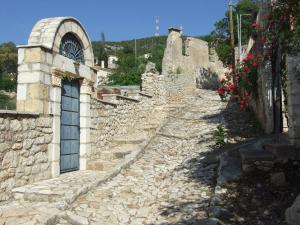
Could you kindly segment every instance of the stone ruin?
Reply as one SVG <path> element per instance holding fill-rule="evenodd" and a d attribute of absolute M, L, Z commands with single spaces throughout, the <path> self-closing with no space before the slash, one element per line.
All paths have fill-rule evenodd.
<path fill-rule="evenodd" d="M 187 37 L 184 43 L 181 35 L 180 30 L 175 28 L 169 28 L 169 35 L 167 40 L 167 44 L 162 64 L 162 74 L 184 74 L 192 76 L 197 80 L 197 84 L 198 88 L 209 88 L 216 89 L 218 85 L 226 70 L 221 62 L 218 57 L 214 49 L 209 49 L 208 43 L 202 40 L 195 38 L 191 37 Z"/>

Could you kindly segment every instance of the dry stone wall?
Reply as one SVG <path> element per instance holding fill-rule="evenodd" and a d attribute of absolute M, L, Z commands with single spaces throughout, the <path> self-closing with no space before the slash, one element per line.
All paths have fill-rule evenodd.
<path fill-rule="evenodd" d="M 52 117 L 48 116 L 40 116 L 33 114 L 22 114 L 14 112 L 0 112 L 0 190 L 0 201 L 6 200 L 11 197 L 11 190 L 15 187 L 21 186 L 41 180 L 51 178 L 50 164 L 48 158 L 48 145 L 52 139 Z"/>
<path fill-rule="evenodd" d="M 162 74 L 166 75 L 175 74 L 183 74 L 197 77 L 199 88 L 207 88 L 208 84 L 213 83 L 212 87 L 216 87 L 215 83 L 222 79 L 226 70 L 223 66 L 222 62 L 219 59 L 214 49 L 209 49 L 208 43 L 202 40 L 196 38 L 188 37 L 185 41 L 183 46 L 183 40 L 180 33 L 180 30 L 172 28 L 170 28 L 165 51 L 162 64 Z"/>
<path fill-rule="evenodd" d="M 138 93 L 134 96 L 128 97 L 113 94 L 109 95 L 109 100 L 104 97 L 104 101 L 98 99 L 92 98 L 91 107 L 91 138 L 92 146 L 91 153 L 89 157 L 90 160 L 100 157 L 102 151 L 108 151 L 110 147 L 110 144 L 114 137 L 126 134 L 135 134 L 143 131 L 143 129 L 150 124 L 162 124 L 165 117 L 164 108 L 166 101 L 166 97 L 164 94 L 164 81 L 163 76 L 157 74 L 145 73 L 143 76 L 143 91 L 145 92 Z"/>

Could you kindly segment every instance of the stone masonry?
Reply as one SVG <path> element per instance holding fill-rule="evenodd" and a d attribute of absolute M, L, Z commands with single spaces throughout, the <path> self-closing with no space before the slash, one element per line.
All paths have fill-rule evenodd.
<path fill-rule="evenodd" d="M 300 55 L 296 55 L 298 56 L 289 56 L 287 59 L 288 81 L 287 83 L 288 101 L 289 125 L 289 136 L 292 143 L 298 147 L 300 146 L 300 123 L 299 119 L 300 113 L 300 103 L 299 99 L 300 95 L 300 86 L 299 82 L 300 68 Z"/>
<path fill-rule="evenodd" d="M 63 207 L 56 202 L 46 201 L 36 195 L 27 200 L 21 199 L 10 202 L 0 207 L 0 224 L 10 225 L 15 224 L 38 225 L 86 225 L 107 224 L 111 225 L 170 224 L 212 224 L 218 222 L 208 218 L 208 208 L 214 192 L 214 187 L 217 171 L 217 160 L 210 159 L 207 155 L 214 150 L 210 148 L 212 133 L 222 119 L 219 114 L 225 105 L 213 91 L 200 90 L 198 94 L 185 95 L 180 104 L 170 103 L 166 105 L 172 109 L 166 118 L 166 123 L 159 130 L 146 147 L 143 155 L 127 169 L 123 169 L 117 176 L 108 180 L 84 195 L 74 199 L 68 205 Z M 71 173 L 63 175 L 64 179 L 70 182 L 75 179 L 74 183 L 89 182 L 86 178 L 91 172 L 87 171 L 72 175 Z M 56 188 L 60 186 L 57 179 L 37 187 L 45 193 L 51 191 L 46 189 L 46 185 L 50 186 L 54 183 Z M 65 186 L 61 186 L 60 191 L 69 192 Z M 94 179 L 102 173 L 94 171 Z"/>
<path fill-rule="evenodd" d="M 201 72 L 203 70 L 207 70 L 213 75 L 215 80 L 221 80 L 224 75 L 225 69 L 222 63 L 219 59 L 214 49 L 209 49 L 208 43 L 202 40 L 195 38 L 191 37 L 187 37 L 184 43 L 180 33 L 180 30 L 175 28 L 169 28 L 169 34 L 162 64 L 162 74 L 184 74 L 196 77 L 196 76 L 200 79 L 205 79 L 203 76 L 206 75 Z M 206 79 L 210 79 L 209 77 Z"/>
<path fill-rule="evenodd" d="M 201 220 L 206 219 L 207 215 L 204 209 L 208 203 L 215 166 L 201 165 L 201 170 L 207 171 L 200 176 L 207 185 L 198 185 L 185 178 L 185 166 L 189 166 L 188 161 L 202 152 L 209 151 L 203 141 L 207 140 L 218 124 L 205 117 L 219 113 L 223 104 L 217 98 L 214 92 L 200 92 L 200 99 L 196 92 L 196 66 L 206 67 L 208 62 L 208 50 L 201 53 L 201 47 L 207 48 L 207 43 L 189 37 L 189 47 L 186 52 L 186 65 L 172 57 L 173 52 L 182 56 L 182 41 L 175 30 L 170 32 L 161 75 L 156 72 L 153 65 L 149 64 L 142 78 L 142 90 L 125 96 L 117 94 L 103 94 L 101 99 L 97 99 L 96 78 L 96 71 L 93 65 L 93 54 L 88 36 L 80 22 L 73 18 L 58 17 L 41 20 L 35 25 L 29 39 L 28 45 L 19 47 L 18 72 L 17 112 L 2 112 L 0 119 L 0 135 L 1 141 L 0 158 L 1 162 L 0 173 L 1 189 L 0 200 L 5 202 L 0 207 L 0 225 L 19 224 L 138 224 L 149 222 L 180 221 L 188 216 L 186 212 L 196 211 L 190 214 Z M 62 95 L 63 90 L 62 83 L 64 79 L 77 80 L 79 85 L 79 111 L 80 122 L 78 126 L 80 131 L 79 148 L 79 171 L 60 174 L 61 140 L 61 109 L 63 104 Z M 85 62 L 79 62 L 61 55 L 59 49 L 63 37 L 70 33 L 74 34 L 82 46 Z M 191 205 L 170 220 L 165 215 L 155 216 L 162 207 L 169 207 L 176 198 L 180 199 L 179 205 L 190 200 L 190 196 L 198 196 L 202 201 Z M 102 183 L 116 190 L 112 196 L 121 194 L 120 200 L 127 204 L 129 211 L 124 211 L 115 199 L 116 205 L 109 204 L 111 195 L 102 194 Z M 99 191 L 100 205 L 108 205 L 106 209 L 98 209 L 98 204 L 90 203 L 89 195 L 77 198 L 96 188 L 92 195 Z M 113 214 L 107 215 L 113 208 L 117 209 L 116 213 L 120 212 L 120 217 Z M 89 215 L 81 213 L 81 207 L 86 208 Z M 179 48 L 173 48 L 172 40 L 178 44 Z M 126 170 L 132 163 L 134 168 Z M 176 193 L 184 189 L 182 195 Z M 142 160 L 134 164 L 141 156 Z M 136 190 L 141 189 L 144 195 Z M 129 173 L 129 179 L 124 174 Z"/>
<path fill-rule="evenodd" d="M 113 94 L 103 95 L 103 99 L 97 99 L 97 91 L 94 85 L 96 72 L 91 61 L 92 53 L 90 41 L 80 22 L 73 18 L 58 17 L 41 20 L 34 26 L 27 46 L 19 46 L 18 71 L 17 111 L 7 115 L 1 114 L 1 122 L 4 128 L 0 130 L 0 135 L 5 141 L 1 146 L 2 166 L 0 170 L 0 178 L 2 191 L 0 201 L 9 200 L 12 189 L 18 196 L 22 196 L 23 186 L 53 178 L 60 177 L 60 160 L 62 85 L 62 79 L 79 79 L 80 91 L 80 153 L 79 160 L 80 170 L 105 170 L 106 166 L 122 165 L 122 161 L 127 154 L 139 152 L 146 146 L 150 139 L 165 122 L 170 109 L 167 105 L 172 102 L 180 104 L 185 96 L 195 93 L 195 76 L 188 74 L 158 74 L 155 70 L 148 69 L 142 76 L 142 91 L 133 93 L 128 96 Z M 59 47 L 62 37 L 71 32 L 77 36 L 84 47 L 85 64 L 78 63 L 73 60 L 59 54 Z M 14 128 L 13 124 L 18 122 L 22 124 L 30 123 L 29 127 Z M 8 134 L 15 134 L 19 138 L 14 145 L 15 139 L 6 139 Z M 139 142 L 139 151 L 128 144 L 130 141 L 134 143 Z M 11 158 L 13 166 L 7 163 Z M 20 129 L 20 135 L 17 131 L 13 129 Z M 14 151 L 18 148 L 23 151 Z M 7 144 L 6 140 L 12 142 Z M 45 124 L 43 128 L 41 124 Z"/>
<path fill-rule="evenodd" d="M 52 139 L 52 117 L 39 116 L 38 114 L 23 114 L 7 111 L 0 111 L 0 163 L 0 202 L 11 198 L 11 190 L 15 187 L 22 186 L 43 179 L 47 179 L 51 178 L 50 163 L 48 159 L 48 146 Z"/>

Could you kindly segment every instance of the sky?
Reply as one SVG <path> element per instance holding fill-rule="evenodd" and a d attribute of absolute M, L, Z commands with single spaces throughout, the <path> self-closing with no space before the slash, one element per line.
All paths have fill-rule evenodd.
<path fill-rule="evenodd" d="M 166 35 L 169 27 L 178 27 L 183 26 L 183 31 L 185 35 L 204 35 L 209 33 L 213 30 L 213 26 L 216 21 L 224 17 L 226 9 L 226 4 L 227 0 L 104 0 L 7 0 L 0 0 L 0 43 L 10 41 L 12 41 L 18 45 L 27 43 L 29 35 L 33 26 L 38 20 L 49 17 L 64 16 L 71 16 L 77 18 L 83 25 L 87 31 L 92 41 L 100 40 L 100 33 L 104 32 L 107 41 L 131 40 L 132 39 L 153 36 L 155 32 L 155 17 L 158 16 L 160 20 L 160 35 Z"/>

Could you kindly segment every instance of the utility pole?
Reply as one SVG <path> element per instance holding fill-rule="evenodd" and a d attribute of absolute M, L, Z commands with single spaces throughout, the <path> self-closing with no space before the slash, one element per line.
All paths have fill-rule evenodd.
<path fill-rule="evenodd" d="M 234 37 L 234 33 L 233 16 L 233 5 L 232 0 L 229 0 L 229 23 L 230 39 L 232 51 L 232 68 L 234 72 L 235 69 L 235 48 Z"/>
<path fill-rule="evenodd" d="M 137 61 L 137 43 L 135 38 L 135 65 Z"/>
<path fill-rule="evenodd" d="M 237 27 L 238 33 L 238 43 L 239 53 L 238 53 L 240 61 L 242 60 L 241 56 L 242 58 L 242 16 L 252 16 L 252 14 L 237 14 L 238 28 Z"/>
<path fill-rule="evenodd" d="M 241 26 L 241 22 L 239 14 L 237 14 L 237 23 L 238 39 L 238 59 L 241 60 L 241 42 L 240 44 L 241 38 L 241 32 L 240 28 Z"/>

